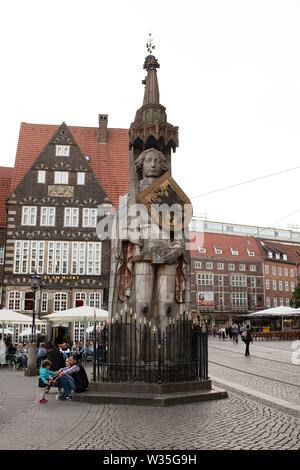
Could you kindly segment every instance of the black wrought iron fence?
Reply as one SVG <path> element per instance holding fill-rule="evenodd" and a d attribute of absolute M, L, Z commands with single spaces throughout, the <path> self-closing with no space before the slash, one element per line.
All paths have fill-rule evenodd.
<path fill-rule="evenodd" d="M 208 378 L 208 369 L 207 336 L 206 329 L 195 323 L 184 313 L 167 325 L 165 329 L 157 328 L 146 321 L 140 322 L 132 315 L 125 313 L 103 327 L 101 331 L 95 335 L 94 346 L 93 380 L 105 382 L 150 383 L 168 383 L 192 381 L 199 381 Z"/>

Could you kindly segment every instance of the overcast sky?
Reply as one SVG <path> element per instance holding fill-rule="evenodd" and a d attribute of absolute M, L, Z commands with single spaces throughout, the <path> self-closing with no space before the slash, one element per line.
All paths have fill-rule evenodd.
<path fill-rule="evenodd" d="M 220 188 L 291 168 L 300 166 L 300 1 L 190 0 L 117 0 L 113 1 L 91 0 L 11 0 L 0 5 L 1 72 L 1 144 L 0 165 L 13 166 L 15 157 L 20 122 L 58 124 L 64 121 L 70 125 L 96 126 L 98 113 L 108 113 L 110 127 L 128 128 L 142 102 L 143 92 L 145 45 L 150 29 L 156 45 L 155 53 L 161 66 L 158 72 L 161 102 L 167 108 L 168 122 L 179 126 L 180 145 L 173 157 L 173 176 L 193 202 L 195 213 L 207 213 L 209 220 L 268 226 L 287 227 L 288 223 L 300 225 L 299 169 L 255 182 L 200 197 L 194 197 Z"/>

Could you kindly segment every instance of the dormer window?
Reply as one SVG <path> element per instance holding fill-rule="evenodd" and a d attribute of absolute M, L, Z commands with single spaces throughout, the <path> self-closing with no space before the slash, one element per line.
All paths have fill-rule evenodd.
<path fill-rule="evenodd" d="M 251 251 L 247 249 L 248 256 L 250 256 L 254 257 L 255 256 L 255 252 Z"/>
<path fill-rule="evenodd" d="M 69 156 L 70 148 L 70 146 L 66 145 L 56 145 L 56 156 L 60 156 L 67 157 Z"/>
<path fill-rule="evenodd" d="M 285 254 L 283 254 L 283 260 L 287 260 L 287 255 Z"/>
<path fill-rule="evenodd" d="M 269 251 L 268 254 L 268 258 L 272 258 L 273 254 L 272 256 L 272 252 Z"/>
<path fill-rule="evenodd" d="M 198 247 L 199 253 L 205 254 L 206 253 L 206 249 L 202 247 Z"/>
<path fill-rule="evenodd" d="M 231 248 L 230 249 L 233 256 L 238 256 L 239 254 L 238 250 L 235 250 Z"/>
<path fill-rule="evenodd" d="M 222 249 L 217 249 L 219 248 L 214 247 L 216 255 L 217 254 L 222 254 Z"/>
<path fill-rule="evenodd" d="M 275 254 L 276 259 L 280 259 L 280 254 L 278 253 Z"/>

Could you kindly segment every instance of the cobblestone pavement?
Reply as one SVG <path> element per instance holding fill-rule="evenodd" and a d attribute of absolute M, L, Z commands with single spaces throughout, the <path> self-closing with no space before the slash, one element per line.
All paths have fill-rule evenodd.
<path fill-rule="evenodd" d="M 244 352 L 245 346 L 241 341 L 237 346 L 230 341 L 209 340 L 209 374 L 214 377 L 220 378 L 229 382 L 245 386 L 251 390 L 265 393 L 267 395 L 282 399 L 299 406 L 300 411 L 300 366 L 291 363 L 292 355 L 291 342 L 255 342 L 254 345 L 250 345 L 250 357 L 245 357 Z"/>
<path fill-rule="evenodd" d="M 0 403 L 0 449 L 102 449 L 106 450 L 125 449 L 176 449 L 300 449 L 300 412 L 281 406 L 253 395 L 256 389 L 278 398 L 282 398 L 298 404 L 300 367 L 290 363 L 290 343 L 255 344 L 248 359 L 243 354 L 243 344 L 236 346 L 227 340 L 223 343 L 209 341 L 209 359 L 222 365 L 210 364 L 209 371 L 216 379 L 228 379 L 230 383 L 246 384 L 248 392 L 242 392 L 230 386 L 224 386 L 228 390 L 229 398 L 224 400 L 203 402 L 166 408 L 156 408 L 139 406 L 101 405 L 57 401 L 53 391 L 48 395 L 49 403 L 45 405 L 38 404 L 37 378 L 23 377 L 22 372 L 0 369 L 0 390 L 4 391 L 3 399 Z M 264 375 L 268 378 L 252 376 L 250 381 L 247 370 L 254 374 Z M 270 361 L 274 355 L 279 362 Z M 285 385 L 284 381 L 293 385 Z"/>

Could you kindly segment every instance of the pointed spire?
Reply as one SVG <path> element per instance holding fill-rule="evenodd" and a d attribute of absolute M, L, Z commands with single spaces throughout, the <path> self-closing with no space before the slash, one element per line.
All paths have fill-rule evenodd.
<path fill-rule="evenodd" d="M 157 76 L 156 69 L 160 67 L 160 66 L 156 58 L 152 55 L 148 55 L 145 60 L 144 67 L 147 72 L 147 76 L 145 80 L 145 89 L 144 96 L 143 105 L 152 104 L 159 104 L 159 90 Z"/>
<path fill-rule="evenodd" d="M 153 44 L 152 39 L 151 33 L 149 33 L 149 39 L 146 45 L 147 50 L 149 54 L 146 58 L 144 64 L 144 68 L 147 72 L 147 76 L 143 82 L 145 85 L 145 89 L 144 96 L 143 105 L 154 104 L 159 104 L 159 90 L 156 69 L 160 67 L 160 66 L 157 60 L 152 54 L 153 50 L 155 49 L 155 45 Z"/>
<path fill-rule="evenodd" d="M 160 104 L 159 91 L 156 69 L 160 67 L 159 63 L 152 53 L 155 48 L 150 33 L 149 39 L 146 45 L 148 53 L 144 63 L 144 68 L 147 72 L 147 76 L 142 82 L 145 86 L 143 105 L 136 111 L 135 118 L 130 127 L 129 132 L 129 148 L 134 150 L 135 159 L 143 150 L 153 147 L 163 152 L 166 156 L 171 170 L 171 150 L 175 151 L 178 144 L 178 127 L 167 122 L 166 108 Z"/>

